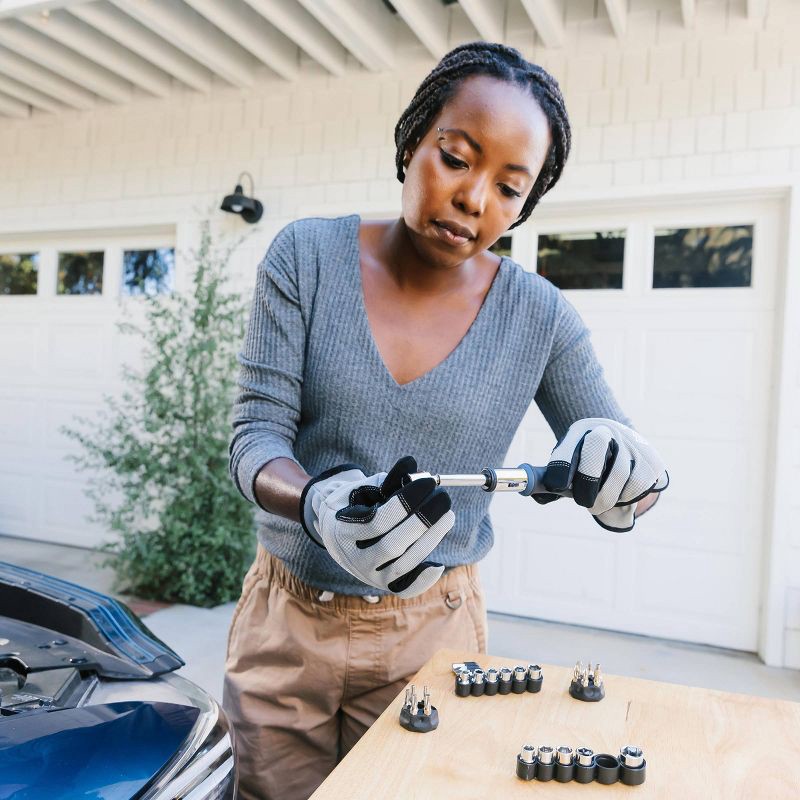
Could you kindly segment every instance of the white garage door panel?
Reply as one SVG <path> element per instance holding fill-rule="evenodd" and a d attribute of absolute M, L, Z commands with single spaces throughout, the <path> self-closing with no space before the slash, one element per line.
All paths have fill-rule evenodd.
<path fill-rule="evenodd" d="M 62 458 L 68 454 L 76 454 L 82 451 L 78 443 L 64 435 L 61 431 L 62 426 L 83 430 L 85 426 L 78 422 L 78 418 L 88 419 L 91 426 L 91 421 L 97 418 L 102 406 L 96 402 L 80 401 L 54 397 L 47 400 L 45 404 L 44 435 L 46 450 L 57 451 Z"/>
<path fill-rule="evenodd" d="M 613 599 L 615 558 L 613 543 L 596 538 L 588 542 L 560 534 L 539 533 L 535 536 L 530 535 L 531 531 L 520 531 L 519 538 L 520 555 L 516 577 L 520 595 L 537 601 L 547 598 L 559 597 L 571 602 L 583 600 L 606 603 Z M 573 551 L 580 547 L 582 560 L 592 563 L 600 578 L 593 582 L 583 582 L 577 587 L 569 579 L 574 569 Z"/>
<path fill-rule="evenodd" d="M 32 517 L 34 506 L 31 500 L 32 496 L 29 477 L 21 476 L 12 472 L 0 471 L 0 518 L 4 523 L 4 527 L 23 529 L 33 523 Z"/>
<path fill-rule="evenodd" d="M 42 538 L 49 538 L 53 541 L 78 546 L 94 546 L 106 537 L 105 531 L 97 525 L 86 520 L 94 512 L 93 506 L 84 493 L 84 481 L 75 479 L 53 477 L 42 480 L 43 519 L 40 530 Z"/>
<path fill-rule="evenodd" d="M 107 332 L 104 325 L 67 323 L 63 322 L 52 324 L 48 333 L 48 360 L 56 376 L 77 380 L 100 379 L 107 369 Z"/>
<path fill-rule="evenodd" d="M 35 411 L 35 406 L 31 398 L 23 397 L 7 397 L 0 396 L 0 452 L 6 454 L 12 445 L 32 447 L 35 443 L 36 422 Z"/>
<path fill-rule="evenodd" d="M 15 380 L 28 376 L 36 375 L 37 361 L 39 326 L 17 322 L 13 324 L 0 324 L 0 374 L 13 375 Z"/>
<path fill-rule="evenodd" d="M 647 529 L 637 533 L 644 542 L 678 548 L 687 552 L 696 551 L 712 555 L 718 553 L 740 555 L 746 552 L 746 539 L 753 535 L 752 524 L 743 525 L 743 517 L 752 516 L 745 501 L 737 504 L 700 500 L 687 499 L 677 492 L 667 500 L 667 495 L 659 503 L 659 526 L 649 525 Z"/>
<path fill-rule="evenodd" d="M 667 210 L 641 208 L 604 223 L 608 229 L 628 227 L 624 290 L 566 292 L 588 326 L 608 381 L 625 412 L 662 453 L 670 471 L 671 485 L 656 507 L 630 534 L 613 534 L 598 527 L 584 510 L 565 500 L 532 510 L 523 504 L 492 504 L 497 543 L 484 570 L 489 608 L 499 611 L 751 650 L 757 647 L 768 445 L 770 432 L 769 393 L 775 352 L 774 311 L 781 204 L 765 199 L 745 203 Z M 652 290 L 652 230 L 662 227 L 685 227 L 739 223 L 745 218 L 755 225 L 752 288 Z M 546 458 L 554 438 L 543 419 L 526 416 L 522 435 L 515 437 L 508 463 Z M 586 216 L 535 223 L 540 231 L 596 230 L 593 219 Z"/>

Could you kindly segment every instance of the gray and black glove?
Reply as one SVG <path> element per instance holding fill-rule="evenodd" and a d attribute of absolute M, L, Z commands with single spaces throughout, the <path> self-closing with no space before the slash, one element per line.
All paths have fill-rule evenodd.
<path fill-rule="evenodd" d="M 433 478 L 422 478 L 411 481 L 409 475 L 418 471 L 416 461 L 408 456 L 399 460 L 388 473 L 366 476 L 360 467 L 350 464 L 341 465 L 318 475 L 305 486 L 300 499 L 300 516 L 305 531 L 318 544 L 324 547 L 340 566 L 369 586 L 387 590 L 404 598 L 413 597 L 433 586 L 445 570 L 443 565 L 426 559 L 456 522 L 449 495 L 436 485 Z"/>
<path fill-rule="evenodd" d="M 616 421 L 602 418 L 587 418 L 574 422 L 552 452 L 543 480 L 545 487 L 551 492 L 570 492 L 576 503 L 587 508 L 601 527 L 617 532 L 631 531 L 635 523 L 634 511 L 636 503 L 650 493 L 663 491 L 669 485 L 669 477 L 662 459 L 652 446 L 634 430 Z M 560 498 L 558 494 L 547 495 L 532 495 L 541 505 Z"/>

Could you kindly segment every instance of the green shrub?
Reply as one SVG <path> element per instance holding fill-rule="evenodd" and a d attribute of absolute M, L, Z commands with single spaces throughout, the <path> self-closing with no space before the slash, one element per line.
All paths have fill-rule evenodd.
<path fill-rule="evenodd" d="M 246 313 L 241 296 L 226 288 L 226 267 L 231 254 L 241 241 L 226 249 L 213 241 L 208 222 L 202 223 L 199 249 L 192 252 L 196 265 L 191 292 L 145 297 L 135 302 L 145 304 L 143 323 L 121 322 L 122 333 L 139 336 L 143 346 L 143 367 L 135 370 L 123 366 L 123 392 L 119 398 L 105 396 L 105 410 L 95 419 L 77 418 L 77 427 L 61 429 L 81 445 L 81 451 L 71 459 L 82 469 L 94 473 L 88 493 L 95 506 L 94 518 L 117 536 L 102 547 L 117 576 L 116 589 L 144 598 L 208 606 L 235 599 L 255 550 L 252 507 L 238 493 L 228 475 L 228 440 L 237 369 L 235 355 L 243 336 Z"/>

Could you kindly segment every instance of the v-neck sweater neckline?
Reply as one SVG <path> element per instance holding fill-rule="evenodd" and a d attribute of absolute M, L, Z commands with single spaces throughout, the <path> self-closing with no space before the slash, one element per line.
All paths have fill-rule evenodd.
<path fill-rule="evenodd" d="M 440 373 L 448 370 L 461 352 L 469 346 L 471 341 L 480 335 L 481 329 L 486 325 L 486 320 L 499 301 L 507 270 L 507 256 L 500 256 L 500 263 L 489 288 L 474 319 L 465 333 L 452 350 L 440 361 L 430 369 L 416 378 L 405 383 L 399 383 L 392 374 L 381 354 L 374 336 L 367 311 L 361 267 L 361 253 L 360 234 L 361 216 L 356 213 L 349 218 L 351 223 L 351 244 L 354 255 L 355 272 L 354 277 L 358 321 L 362 328 L 362 332 L 369 343 L 370 356 L 378 365 L 386 382 L 398 391 L 410 391 L 429 382 Z"/>

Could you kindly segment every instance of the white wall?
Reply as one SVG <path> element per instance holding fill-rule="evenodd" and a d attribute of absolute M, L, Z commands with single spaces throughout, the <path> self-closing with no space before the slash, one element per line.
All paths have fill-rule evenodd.
<path fill-rule="evenodd" d="M 393 129 L 398 116 L 434 62 L 409 35 L 397 74 L 368 74 L 353 61 L 345 78 L 331 78 L 312 62 L 304 61 L 302 78 L 292 85 L 264 75 L 254 91 L 241 91 L 218 85 L 208 97 L 177 88 L 169 101 L 142 97 L 127 105 L 54 115 L 37 113 L 29 121 L 0 120 L 0 233 L 17 238 L 40 231 L 175 224 L 179 240 L 190 240 L 194 222 L 231 190 L 239 170 L 250 170 L 267 212 L 260 232 L 240 255 L 235 266 L 243 287 L 250 286 L 258 254 L 281 224 L 300 215 L 354 212 L 395 214 L 399 209 L 400 185 L 394 177 Z M 518 0 L 508 3 L 507 42 L 550 70 L 562 85 L 573 127 L 574 148 L 560 185 L 542 205 L 571 199 L 602 204 L 606 196 L 647 196 L 668 186 L 675 192 L 767 185 L 793 187 L 800 170 L 800 4 L 794 0 L 770 0 L 767 19 L 756 24 L 745 19 L 745 0 L 699 0 L 695 29 L 684 29 L 678 0 L 631 0 L 625 42 L 616 41 L 600 1 L 566 0 L 567 43 L 561 50 L 542 50 Z M 770 581 L 763 653 L 772 661 L 800 666 L 800 503 L 794 487 L 800 482 L 800 423 L 792 409 L 800 408 L 800 357 L 797 318 L 800 296 L 796 273 L 787 281 L 783 367 L 776 390 L 776 462 L 772 549 L 764 570 Z M 453 6 L 450 38 L 453 45 L 476 37 L 462 11 Z M 800 246 L 787 235 L 782 251 L 796 271 Z M 225 217 L 219 226 L 234 230 L 239 221 Z M 793 198 L 794 230 L 798 228 L 797 194 Z"/>

